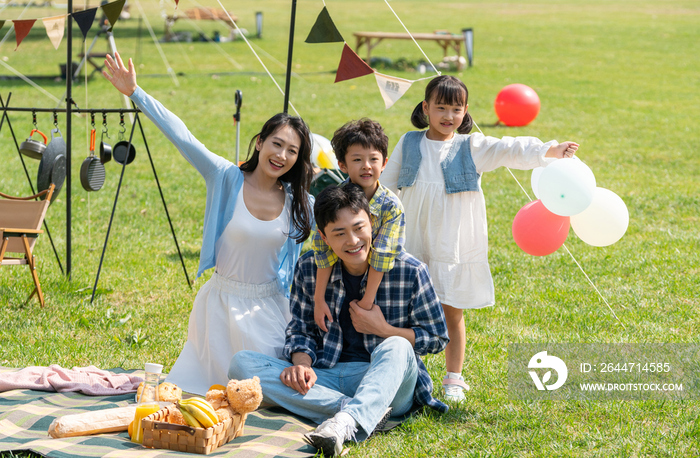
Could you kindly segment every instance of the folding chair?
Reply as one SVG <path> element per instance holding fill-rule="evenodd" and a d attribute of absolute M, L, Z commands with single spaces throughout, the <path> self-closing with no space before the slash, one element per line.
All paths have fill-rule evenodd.
<path fill-rule="evenodd" d="M 50 200 L 55 188 L 53 183 L 48 189 L 29 197 L 13 197 L 0 192 L 0 209 L 0 266 L 13 265 L 29 265 L 35 288 L 28 298 L 27 303 L 36 293 L 42 307 L 44 307 L 44 298 L 36 269 L 36 260 L 32 250 L 39 234 L 44 233 L 41 229 L 47 209 L 50 204 Z M 8 257 L 4 255 L 8 252 L 22 254 L 25 257 Z M 33 200 L 41 196 L 45 196 L 43 200 Z"/>

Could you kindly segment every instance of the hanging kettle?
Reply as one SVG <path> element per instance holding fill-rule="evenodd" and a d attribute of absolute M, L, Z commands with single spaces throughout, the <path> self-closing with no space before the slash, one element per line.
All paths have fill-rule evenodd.
<path fill-rule="evenodd" d="M 80 177 L 83 188 L 88 192 L 100 190 L 104 184 L 105 178 L 105 169 L 101 161 L 94 155 L 96 131 L 93 127 L 91 131 L 90 144 L 90 149 L 88 157 L 84 160 L 81 166 Z"/>
<path fill-rule="evenodd" d="M 25 141 L 21 143 L 19 149 L 22 154 L 30 158 L 35 159 L 41 159 L 46 147 L 48 139 L 47 139 L 46 135 L 37 129 L 33 129 L 31 132 L 29 137 Z M 43 138 L 43 143 L 40 141 L 32 139 L 33 133 L 39 133 Z"/>

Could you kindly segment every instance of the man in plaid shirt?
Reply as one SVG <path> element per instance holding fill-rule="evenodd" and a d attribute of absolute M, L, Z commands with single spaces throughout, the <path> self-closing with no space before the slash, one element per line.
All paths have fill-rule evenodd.
<path fill-rule="evenodd" d="M 364 292 L 369 264 L 368 259 L 372 238 L 368 204 L 362 189 L 354 184 L 342 187 L 330 186 L 318 195 L 314 209 L 317 225 L 326 242 L 341 259 L 334 266 L 326 293 L 326 299 L 334 319 L 328 323 L 328 332 L 322 332 L 314 321 L 315 262 L 311 251 L 302 256 L 297 263 L 290 301 L 292 319 L 288 326 L 284 353 L 289 362 L 248 351 L 238 352 L 232 360 L 228 377 L 236 379 L 260 377 L 265 402 L 277 405 L 321 424 L 315 431 L 306 435 L 306 440 L 329 456 L 339 455 L 345 441 L 366 438 L 391 415 L 400 416 L 409 411 L 414 404 L 429 406 L 444 413 L 448 406 L 432 397 L 432 381 L 419 356 L 442 351 L 449 342 L 442 308 L 433 288 L 426 266 L 406 252 L 399 253 L 391 270 L 384 275 L 372 308 L 368 311 L 356 304 Z"/>

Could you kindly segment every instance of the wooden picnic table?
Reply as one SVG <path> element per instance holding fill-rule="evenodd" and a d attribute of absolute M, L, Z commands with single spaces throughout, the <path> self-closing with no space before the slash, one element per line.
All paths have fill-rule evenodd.
<path fill-rule="evenodd" d="M 458 58 L 461 56 L 461 47 L 464 37 L 460 34 L 454 34 L 447 32 L 442 32 L 438 31 L 433 33 L 416 33 L 412 35 L 415 40 L 429 41 L 433 41 L 443 48 L 444 54 L 446 58 L 451 47 L 456 53 Z M 411 36 L 407 33 L 373 32 L 355 32 L 356 42 L 356 51 L 359 56 L 359 49 L 364 43 L 367 47 L 367 62 L 369 65 L 372 49 L 378 45 L 383 39 L 411 40 Z M 462 70 L 462 63 L 458 60 L 458 68 Z"/>

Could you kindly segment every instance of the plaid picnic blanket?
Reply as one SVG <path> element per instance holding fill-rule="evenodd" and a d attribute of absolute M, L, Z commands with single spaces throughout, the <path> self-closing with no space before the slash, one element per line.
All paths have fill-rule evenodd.
<path fill-rule="evenodd" d="M 88 411 L 125 406 L 134 402 L 134 394 L 114 396 L 87 396 L 76 392 L 60 393 L 26 390 L 13 390 L 0 393 L 0 451 L 12 451 L 29 450 L 38 454 L 54 458 L 77 457 L 102 457 L 155 458 L 194 455 L 164 450 L 148 449 L 131 442 L 126 432 L 119 433 L 56 439 L 50 438 L 47 432 L 50 424 L 56 417 Z M 317 450 L 303 442 L 302 435 L 316 427 L 312 423 L 279 409 L 262 409 L 248 415 L 243 435 L 218 448 L 208 456 L 245 458 L 270 456 L 295 458 L 313 456 Z M 16 370 L 0 367 L 0 373 Z"/>

